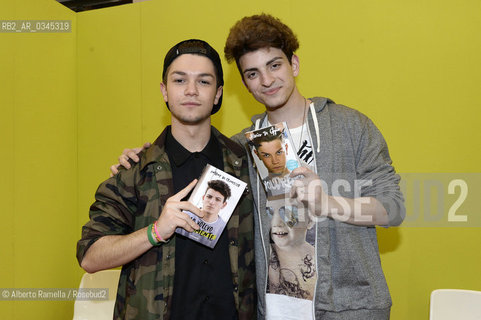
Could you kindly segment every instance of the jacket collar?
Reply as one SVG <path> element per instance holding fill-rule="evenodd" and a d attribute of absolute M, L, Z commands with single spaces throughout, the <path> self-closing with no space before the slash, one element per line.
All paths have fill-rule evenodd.
<path fill-rule="evenodd" d="M 168 158 L 165 151 L 165 145 L 168 132 L 170 130 L 170 126 L 167 126 L 155 141 L 150 148 L 149 148 L 138 155 L 141 159 L 140 170 L 144 170 L 147 165 L 153 162 L 169 162 Z M 216 137 L 221 146 L 229 150 L 238 158 L 240 158 L 245 155 L 245 151 L 242 146 L 241 146 L 219 132 L 216 128 L 212 126 L 211 129 L 212 134 Z"/>

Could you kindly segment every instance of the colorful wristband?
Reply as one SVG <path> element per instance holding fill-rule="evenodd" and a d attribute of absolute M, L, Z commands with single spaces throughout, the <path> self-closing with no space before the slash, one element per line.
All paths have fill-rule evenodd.
<path fill-rule="evenodd" d="M 158 232 L 157 225 L 155 221 L 153 224 L 153 226 L 154 234 L 158 242 L 166 243 L 167 241 L 162 239 L 162 238 Z"/>
<path fill-rule="evenodd" d="M 154 239 L 153 234 L 153 224 L 152 224 L 148 226 L 147 231 L 148 239 L 150 243 L 154 246 L 157 246 L 161 244 L 160 242 L 156 242 Z"/>

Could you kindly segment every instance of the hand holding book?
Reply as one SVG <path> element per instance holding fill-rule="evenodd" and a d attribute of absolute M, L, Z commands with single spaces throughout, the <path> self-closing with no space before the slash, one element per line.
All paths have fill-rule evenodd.
<path fill-rule="evenodd" d="M 181 228 L 189 232 L 192 232 L 200 228 L 184 210 L 187 210 L 192 213 L 201 217 L 204 215 L 199 208 L 198 208 L 189 201 L 182 201 L 183 198 L 187 196 L 197 183 L 197 179 L 195 179 L 186 187 L 168 199 L 165 204 L 159 218 L 156 222 L 158 231 L 162 238 L 165 240 L 169 239 L 173 234 L 177 228 Z"/>
<path fill-rule="evenodd" d="M 327 206 L 328 196 L 324 191 L 321 179 L 319 177 L 316 173 L 306 167 L 299 167 L 291 172 L 290 176 L 295 179 L 291 188 L 289 197 L 295 201 L 303 205 L 308 211 L 312 219 L 319 217 L 327 216 Z"/>

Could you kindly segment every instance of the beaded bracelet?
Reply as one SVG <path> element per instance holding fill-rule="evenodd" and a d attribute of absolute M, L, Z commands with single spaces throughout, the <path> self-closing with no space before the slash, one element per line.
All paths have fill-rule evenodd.
<path fill-rule="evenodd" d="M 153 224 L 152 224 L 148 226 L 147 231 L 148 239 L 150 243 L 154 246 L 158 246 L 162 243 L 154 241 L 153 232 Z"/>

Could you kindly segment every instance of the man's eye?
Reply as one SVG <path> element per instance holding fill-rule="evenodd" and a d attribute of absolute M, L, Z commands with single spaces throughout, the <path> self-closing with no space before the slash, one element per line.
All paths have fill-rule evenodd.
<path fill-rule="evenodd" d="M 266 207 L 266 211 L 269 216 L 272 216 L 273 214 L 273 209 L 270 207 Z"/>
<path fill-rule="evenodd" d="M 247 76 L 248 79 L 252 79 L 256 78 L 257 74 L 256 72 L 250 72 L 252 73 L 248 73 Z"/>
<path fill-rule="evenodd" d="M 184 79 L 173 79 L 173 82 L 176 83 L 183 83 L 184 81 Z"/>
<path fill-rule="evenodd" d="M 200 80 L 199 83 L 203 85 L 209 85 L 212 83 L 210 81 L 206 80 Z"/>
<path fill-rule="evenodd" d="M 276 70 L 277 69 L 282 65 L 279 63 L 275 63 L 271 65 L 271 69 Z"/>
<path fill-rule="evenodd" d="M 262 154 L 263 157 L 266 158 L 270 157 L 270 154 Z"/>

